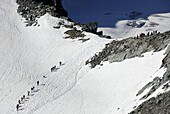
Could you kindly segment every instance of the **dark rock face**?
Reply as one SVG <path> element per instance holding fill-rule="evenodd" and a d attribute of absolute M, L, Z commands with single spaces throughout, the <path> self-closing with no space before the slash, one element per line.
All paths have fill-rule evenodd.
<path fill-rule="evenodd" d="M 146 101 L 140 105 L 139 104 L 138 108 L 128 114 L 170 114 L 170 101 L 169 103 L 170 99 L 170 91 L 166 93 L 164 93 L 162 94 L 157 96 L 156 98 L 152 98 L 147 101 Z"/>
<path fill-rule="evenodd" d="M 64 33 L 70 35 L 64 38 L 69 38 L 74 39 L 78 37 L 85 37 L 85 35 L 81 32 L 83 31 L 77 30 L 69 30 Z"/>
<path fill-rule="evenodd" d="M 65 16 L 69 15 L 67 14 L 67 10 L 66 12 L 62 6 L 61 1 L 62 0 L 19 0 L 15 1 L 19 4 L 18 8 L 17 12 L 24 17 L 27 21 L 27 26 L 30 26 L 34 24 L 35 24 L 36 26 L 37 22 L 36 18 L 39 18 L 45 14 L 48 13 L 53 16 L 56 17 Z"/>
<path fill-rule="evenodd" d="M 42 2 L 47 5 L 54 6 L 61 5 L 61 0 L 33 0 L 37 2 Z"/>
<path fill-rule="evenodd" d="M 138 56 L 140 57 L 143 53 L 147 52 L 152 51 L 152 50 L 156 52 L 157 51 L 161 51 L 159 50 L 165 49 L 170 42 L 170 31 L 166 32 L 161 34 L 148 36 L 146 36 L 138 39 L 132 38 L 128 38 L 120 41 L 116 41 L 114 40 L 106 45 L 104 49 L 100 52 L 99 53 L 94 55 L 91 59 L 90 59 L 85 63 L 89 63 L 91 64 L 91 68 L 93 68 L 97 65 L 100 65 L 101 61 L 118 62 L 120 62 L 128 58 L 132 58 Z"/>
<path fill-rule="evenodd" d="M 54 6 L 55 8 L 55 14 L 56 12 L 59 16 L 63 16 L 67 17 L 68 15 L 68 14 L 64 9 L 62 5 L 61 0 L 32 0 L 37 2 L 40 3 L 42 2 L 44 5 Z"/>
<path fill-rule="evenodd" d="M 91 22 L 86 24 L 85 24 L 83 28 L 82 29 L 83 31 L 90 32 L 96 34 L 97 33 L 97 29 L 98 25 L 97 22 Z"/>
<path fill-rule="evenodd" d="M 142 89 L 138 91 L 137 96 L 141 94 L 146 89 L 150 87 L 153 87 L 148 91 L 149 92 L 140 99 L 145 99 L 158 89 L 160 86 L 164 85 L 162 89 L 166 89 L 165 90 L 169 88 L 169 83 L 166 82 L 170 81 L 170 46 L 169 46 L 165 53 L 165 56 L 163 60 L 162 59 L 162 63 L 161 67 L 163 67 L 167 68 L 167 69 L 162 78 L 160 77 L 155 77 L 152 81 L 145 85 Z"/>
<path fill-rule="evenodd" d="M 103 38 L 111 39 L 111 37 L 107 35 L 103 35 L 103 31 L 101 31 L 97 32 L 98 24 L 97 22 L 91 22 L 86 24 L 82 24 L 78 22 L 74 22 L 74 25 L 78 25 L 78 26 L 82 27 L 82 31 L 86 31 L 87 32 L 93 33 Z"/>
<path fill-rule="evenodd" d="M 96 34 L 97 32 L 98 23 L 96 22 L 92 22 L 85 24 L 80 23 L 78 22 L 74 22 L 74 25 L 78 25 L 78 26 L 82 27 L 82 31 L 90 32 Z"/>

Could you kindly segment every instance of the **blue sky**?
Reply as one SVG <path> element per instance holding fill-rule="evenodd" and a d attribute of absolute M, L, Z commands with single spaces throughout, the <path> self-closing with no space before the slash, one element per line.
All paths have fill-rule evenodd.
<path fill-rule="evenodd" d="M 136 18 L 142 17 L 146 17 L 154 13 L 163 13 L 170 12 L 170 0 L 127 0 L 63 0 L 63 5 L 64 7 L 68 12 L 70 18 L 76 21 L 84 23 L 87 23 L 91 21 L 97 21 L 99 24 L 99 26 L 110 27 L 114 27 L 115 23 L 119 20 L 126 19 L 130 19 L 124 15 L 132 11 L 142 12 L 144 14 Z M 109 13 L 109 15 L 104 15 L 105 13 Z"/>

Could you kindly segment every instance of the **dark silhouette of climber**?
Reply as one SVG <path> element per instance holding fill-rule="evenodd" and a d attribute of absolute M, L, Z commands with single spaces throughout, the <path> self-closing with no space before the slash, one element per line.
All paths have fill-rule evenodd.
<path fill-rule="evenodd" d="M 62 62 L 60 61 L 59 63 L 61 67 L 62 63 Z"/>
<path fill-rule="evenodd" d="M 23 99 L 25 99 L 25 95 L 23 95 Z"/>
<path fill-rule="evenodd" d="M 39 86 L 39 81 L 37 81 L 37 86 Z"/>
<path fill-rule="evenodd" d="M 16 107 L 17 111 L 19 110 L 19 105 L 18 103 Z"/>
<path fill-rule="evenodd" d="M 30 91 L 27 91 L 29 97 L 30 94 Z"/>

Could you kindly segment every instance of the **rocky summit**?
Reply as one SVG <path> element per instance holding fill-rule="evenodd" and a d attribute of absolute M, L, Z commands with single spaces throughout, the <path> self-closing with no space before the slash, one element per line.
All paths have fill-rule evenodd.
<path fill-rule="evenodd" d="M 30 26 L 34 24 L 34 26 L 38 24 L 37 20 L 35 19 L 38 18 L 39 18 L 45 14 L 48 13 L 53 16 L 56 17 L 65 16 L 66 18 L 68 14 L 67 11 L 65 11 L 61 3 L 61 0 L 18 0 L 15 2 L 17 2 L 19 6 L 18 7 L 17 12 L 21 15 L 26 19 L 27 26 Z"/>

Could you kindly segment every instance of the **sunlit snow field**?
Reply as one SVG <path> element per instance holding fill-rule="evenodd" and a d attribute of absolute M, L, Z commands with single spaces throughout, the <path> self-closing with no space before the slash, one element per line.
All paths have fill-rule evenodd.
<path fill-rule="evenodd" d="M 144 57 L 140 58 L 137 57 L 120 62 L 110 63 L 104 61 L 103 66 L 97 66 L 93 69 L 90 69 L 89 65 L 85 65 L 85 61 L 104 48 L 105 44 L 112 41 L 114 39 L 105 39 L 93 34 L 84 32 L 87 38 L 91 39 L 83 43 L 77 39 L 64 39 L 65 35 L 64 32 L 69 29 L 62 27 L 59 29 L 54 29 L 53 26 L 63 19 L 51 17 L 48 13 L 38 20 L 40 27 L 25 27 L 24 19 L 21 18 L 17 13 L 17 5 L 14 0 L 1 0 L 0 3 L 0 94 L 0 114 L 106 114 L 110 113 L 115 114 L 125 114 L 132 110 L 134 106 L 138 105 L 143 101 L 139 101 L 141 96 L 136 97 L 136 92 L 156 76 L 162 76 L 166 69 L 160 69 L 162 58 L 163 60 L 165 50 L 156 53 L 150 52 L 144 54 Z M 149 17 L 148 25 L 149 27 L 149 21 L 153 21 L 160 24 L 154 28 L 162 32 L 170 29 L 170 18 L 169 13 L 165 14 L 160 14 L 166 18 L 160 17 L 161 18 Z M 118 36 L 115 35 L 115 39 L 127 38 L 124 36 L 133 36 L 142 31 L 146 31 L 145 27 L 139 28 L 127 29 L 121 21 L 119 23 L 120 28 L 115 30 L 120 31 L 128 30 L 124 33 L 119 32 Z M 16 106 L 22 95 L 26 95 L 26 100 L 21 105 L 18 112 L 16 110 Z M 27 91 L 31 89 L 35 85 L 35 91 L 29 96 L 27 96 Z M 56 65 L 58 69 L 54 72 L 50 71 L 51 67 Z M 40 86 L 36 86 L 36 81 L 40 80 Z M 59 67 L 59 61 L 63 61 L 63 65 Z M 72 23 L 65 20 L 64 21 L 67 25 Z M 107 28 L 106 32 L 112 33 Z M 161 89 L 156 94 L 163 91 Z M 42 77 L 46 75 L 46 79 Z"/>

